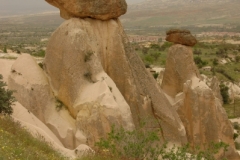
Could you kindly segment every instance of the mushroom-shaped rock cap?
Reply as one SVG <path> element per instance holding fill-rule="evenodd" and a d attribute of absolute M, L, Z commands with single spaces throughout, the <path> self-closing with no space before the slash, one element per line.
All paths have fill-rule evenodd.
<path fill-rule="evenodd" d="M 166 41 L 172 42 L 176 44 L 180 44 L 188 46 L 194 46 L 197 42 L 196 38 L 191 34 L 189 30 L 172 29 L 172 30 L 167 31 L 166 34 L 167 34 Z"/>
<path fill-rule="evenodd" d="M 122 15 L 126 13 L 127 9 L 127 4 L 125 0 L 44 0 L 46 1 L 50 4 L 60 9 L 60 13 L 61 17 L 65 19 L 69 19 L 73 17 L 84 18 L 89 17 L 102 20 L 108 20 L 113 18 L 117 18 Z"/>

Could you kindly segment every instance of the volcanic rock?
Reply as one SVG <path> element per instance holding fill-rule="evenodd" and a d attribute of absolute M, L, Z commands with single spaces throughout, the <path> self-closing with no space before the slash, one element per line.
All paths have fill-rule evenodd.
<path fill-rule="evenodd" d="M 36 62 L 31 56 L 27 54 L 22 54 L 16 61 L 13 65 L 11 70 L 12 70 L 8 80 L 8 86 L 10 90 L 15 90 L 14 95 L 18 101 L 20 103 L 30 112 L 32 113 L 39 119 L 48 126 L 51 130 L 58 138 L 66 148 L 73 149 L 83 142 L 82 140 L 75 137 L 77 131 L 75 125 L 75 120 L 69 115 L 67 110 L 62 109 L 61 111 L 56 111 L 56 99 L 52 93 L 47 78 L 42 70 Z"/>
<path fill-rule="evenodd" d="M 61 17 L 65 19 L 69 19 L 72 17 L 84 18 L 89 17 L 102 20 L 108 20 L 113 18 L 117 18 L 122 15 L 126 13 L 127 9 L 127 5 L 125 0 L 86 0 L 46 0 L 47 2 L 56 7 L 60 9 L 60 13 Z"/>
<path fill-rule="evenodd" d="M 164 91 L 164 92 L 173 97 L 175 97 L 178 93 L 183 91 L 183 86 L 185 82 L 193 77 L 197 77 L 200 78 L 200 75 L 198 70 L 193 60 L 193 58 L 192 49 L 193 48 L 177 44 L 179 45 L 174 45 L 170 47 L 167 55 L 166 66 L 164 73 L 164 74 L 161 87 Z"/>
<path fill-rule="evenodd" d="M 191 35 L 190 31 L 186 30 L 182 30 L 174 29 L 172 30 L 168 30 L 166 34 L 167 34 L 166 41 L 172 42 L 176 44 L 180 44 L 188 46 L 194 46 L 197 42 L 196 38 L 192 35 Z"/>
<path fill-rule="evenodd" d="M 95 136 L 87 138 L 92 142 L 105 134 L 109 131 L 109 126 L 113 123 L 120 124 L 127 129 L 131 128 L 132 124 L 131 118 L 133 118 L 134 124 L 137 128 L 142 120 L 147 121 L 147 128 L 162 128 L 162 131 L 164 139 L 180 143 L 186 142 L 185 130 L 177 113 L 171 106 L 152 76 L 146 69 L 142 61 L 132 49 L 125 34 L 120 22 L 116 20 L 101 21 L 88 18 L 84 19 L 73 18 L 65 22 L 55 31 L 50 39 L 47 47 L 45 60 L 44 62 L 46 74 L 48 75 L 49 81 L 56 97 L 62 101 L 69 109 L 73 117 L 77 119 L 77 124 L 87 136 Z M 99 97 L 93 99 L 91 97 Z"/>
<path fill-rule="evenodd" d="M 192 147 L 197 147 L 199 146 L 203 148 L 208 144 L 212 142 L 216 143 L 221 141 L 229 145 L 228 151 L 224 154 L 230 159 L 234 160 L 240 158 L 236 152 L 233 139 L 233 128 L 227 116 L 226 112 L 222 106 L 221 101 L 216 95 L 217 89 L 214 91 L 203 81 L 200 78 L 198 70 L 195 65 L 193 59 L 193 53 L 191 48 L 180 44 L 174 44 L 169 50 L 162 85 L 163 90 L 167 93 L 169 99 L 175 109 L 178 113 L 185 127 L 188 141 Z M 219 154 L 218 158 L 223 155 Z"/>

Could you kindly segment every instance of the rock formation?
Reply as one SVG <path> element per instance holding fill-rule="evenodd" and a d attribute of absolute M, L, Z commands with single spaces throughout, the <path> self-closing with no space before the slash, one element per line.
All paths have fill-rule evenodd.
<path fill-rule="evenodd" d="M 151 74 L 146 71 L 144 65 L 136 54 L 132 52 L 131 47 L 128 43 L 127 38 L 119 21 L 115 20 L 102 21 L 91 19 L 80 19 L 74 18 L 65 22 L 55 31 L 50 39 L 47 49 L 44 63 L 45 70 L 55 94 L 62 102 L 68 106 L 74 118 L 77 117 L 78 124 L 80 128 L 85 122 L 79 123 L 83 116 L 81 112 L 85 113 L 85 104 L 90 108 L 100 108 L 97 104 L 93 103 L 92 94 L 96 92 L 96 99 L 102 99 L 109 104 L 105 106 L 113 107 L 113 103 L 109 103 L 116 101 L 120 109 L 126 111 L 115 112 L 110 112 L 109 116 L 114 117 L 114 121 L 111 117 L 111 122 L 115 122 L 119 119 L 116 113 L 121 113 L 123 122 L 119 123 L 126 127 L 131 125 L 131 116 L 137 128 L 139 122 L 147 117 L 149 122 L 147 127 L 156 128 L 163 127 L 163 136 L 165 139 L 179 142 L 185 142 L 185 131 L 178 116 L 174 110 L 168 107 L 170 104 L 157 87 L 156 83 Z M 100 90 L 107 90 L 111 96 L 111 89 L 114 96 L 105 99 L 99 91 L 95 91 L 102 82 L 106 83 L 105 87 Z M 95 134 L 100 122 L 98 122 L 94 125 L 88 125 L 89 131 L 84 130 L 87 132 L 91 131 Z M 110 131 L 105 127 L 98 129 L 104 132 Z M 90 121 L 91 117 L 86 117 L 84 121 Z M 109 79 L 113 82 L 111 83 L 103 82 Z M 131 111 L 123 108 L 128 107 L 129 104 Z M 114 91 L 118 91 L 118 95 L 114 95 Z M 165 120 L 160 122 L 160 117 Z M 123 97 L 118 100 L 119 96 Z M 120 104 L 119 102 L 125 102 Z"/>
<path fill-rule="evenodd" d="M 127 5 L 125 1 L 126 0 L 93 0 L 89 1 L 83 0 L 46 0 L 47 2 L 56 7 L 60 9 L 60 13 L 61 17 L 65 19 L 69 19 L 74 17 L 81 18 L 85 18 L 89 17 L 102 20 L 108 20 L 113 18 L 117 18 L 122 15 L 126 13 L 127 9 Z"/>
<path fill-rule="evenodd" d="M 139 126 L 140 121 L 146 121 L 146 129 L 162 129 L 161 137 L 165 140 L 180 144 L 186 143 L 186 134 L 185 129 L 177 113 L 172 107 L 152 76 L 146 69 L 142 61 L 132 49 L 127 37 L 118 19 L 103 18 L 108 20 L 104 21 L 91 18 L 71 18 L 63 23 L 53 34 L 50 39 L 47 47 L 45 59 L 43 63 L 43 69 L 39 67 L 35 61 L 30 56 L 24 55 L 20 56 L 12 67 L 12 72 L 9 78 L 9 85 L 10 89 L 17 90 L 15 94 L 19 102 L 49 127 L 65 147 L 72 149 L 81 144 L 86 144 L 91 146 L 102 137 L 106 136 L 113 124 L 124 127 L 127 131 Z M 57 3 L 57 1 L 53 1 L 60 9 L 70 6 L 70 2 Z M 109 3 L 117 6 L 119 8 L 113 10 L 117 11 L 123 9 L 121 4 L 125 5 L 125 1 Z M 66 106 L 67 110 L 61 109 L 58 112 L 56 108 L 58 102 L 61 106 Z M 85 7 L 83 2 L 74 7 L 80 8 L 83 7 L 88 9 L 92 6 Z M 96 13 L 88 13 L 87 17 L 94 17 Z M 94 11 L 98 14 L 98 9 Z M 107 1 L 98 1 L 100 3 Z"/>
<path fill-rule="evenodd" d="M 62 109 L 61 111 L 57 112 L 56 107 L 56 99 L 50 89 L 47 78 L 42 70 L 31 56 L 26 54 L 22 54 L 15 62 L 12 67 L 11 73 L 9 77 L 8 84 L 9 88 L 18 91 L 14 95 L 17 99 L 28 111 L 33 113 L 33 114 L 50 128 L 56 136 L 60 139 L 64 146 L 70 149 L 73 149 L 80 144 L 76 138 L 75 133 L 76 135 L 77 130 L 75 126 L 75 120 L 69 115 L 67 110 Z"/>
<path fill-rule="evenodd" d="M 185 127 L 188 141 L 192 147 L 200 146 L 204 148 L 206 144 L 208 144 L 211 142 L 217 142 L 221 141 L 226 143 L 230 145 L 227 152 L 228 159 L 239 159 L 239 155 L 235 152 L 235 148 L 233 140 L 233 129 L 225 111 L 222 106 L 221 99 L 218 98 L 219 92 L 219 87 L 213 86 L 214 91 L 206 85 L 205 81 L 202 81 L 197 68 L 194 63 L 193 58 L 192 48 L 190 47 L 179 44 L 176 44 L 169 48 L 165 69 L 161 86 L 164 92 L 166 93 L 169 100 L 178 113 Z M 222 156 L 219 154 L 218 158 Z"/>
<path fill-rule="evenodd" d="M 193 61 L 191 48 L 177 44 L 170 48 L 162 84 L 163 90 L 158 86 L 154 78 L 145 68 L 144 64 L 132 48 L 120 22 L 117 17 L 126 12 L 125 1 L 92 0 L 88 2 L 72 0 L 68 1 L 60 0 L 47 0 L 61 10 L 61 15 L 68 19 L 52 34 L 48 44 L 42 69 L 29 55 L 21 55 L 13 65 L 9 80 L 9 88 L 17 91 L 15 95 L 18 101 L 44 123 L 56 136 L 66 148 L 73 149 L 85 144 L 92 147 L 101 137 L 105 137 L 110 130 L 112 125 L 121 126 L 127 130 L 131 130 L 138 127 L 141 121 L 146 121 L 145 129 L 161 129 L 161 139 L 181 145 L 190 142 L 193 146 L 214 140 L 221 140 L 231 145 L 229 154 L 234 152 L 232 141 L 232 128 L 221 105 L 209 88 L 203 85 L 199 88 L 199 73 Z M 184 39 L 189 37 L 189 33 L 171 32 L 170 36 L 179 34 L 185 45 L 193 45 L 193 41 Z M 206 131 L 214 129 L 211 133 Z"/>
<path fill-rule="evenodd" d="M 196 38 L 195 37 L 191 35 L 190 31 L 186 30 L 173 29 L 168 31 L 167 30 L 167 34 L 166 41 L 172 42 L 176 44 L 180 44 L 188 46 L 194 46 L 197 42 Z"/>

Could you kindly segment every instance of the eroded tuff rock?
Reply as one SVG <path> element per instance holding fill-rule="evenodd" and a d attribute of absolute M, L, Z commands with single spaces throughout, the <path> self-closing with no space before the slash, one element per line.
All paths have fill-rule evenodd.
<path fill-rule="evenodd" d="M 172 42 L 176 44 L 180 44 L 188 46 L 194 46 L 197 42 L 196 38 L 192 35 L 191 35 L 190 31 L 186 30 L 183 30 L 174 29 L 167 31 L 166 35 L 167 33 L 166 41 Z"/>
<path fill-rule="evenodd" d="M 166 63 L 166 67 L 163 78 L 162 86 L 163 90 L 167 93 L 169 100 L 178 113 L 185 127 L 187 135 L 188 142 L 194 147 L 199 146 L 204 147 L 204 145 L 213 142 L 217 142 L 222 141 L 230 145 L 229 150 L 225 153 L 229 159 L 235 160 L 240 158 L 236 152 L 233 140 L 233 129 L 225 111 L 222 106 L 221 101 L 217 96 L 212 89 L 207 86 L 205 82 L 201 80 L 197 69 L 194 63 L 192 49 L 189 47 L 177 44 L 170 47 Z M 222 154 L 218 154 L 218 158 L 222 156 Z M 214 91 L 217 92 L 217 89 Z"/>
<path fill-rule="evenodd" d="M 87 144 L 91 146 L 102 137 L 106 136 L 110 131 L 113 124 L 124 127 L 127 131 L 139 126 L 139 123 L 143 121 L 147 123 L 146 129 L 162 129 L 161 137 L 165 140 L 181 144 L 186 142 L 186 134 L 185 129 L 177 113 L 171 106 L 152 76 L 146 69 L 140 58 L 133 52 L 127 38 L 119 21 L 115 20 L 102 21 L 88 18 L 84 19 L 73 18 L 63 23 L 53 34 L 49 41 L 46 52 L 46 56 L 43 65 L 43 71 L 30 55 L 21 55 L 12 67 L 12 72 L 9 78 L 9 85 L 10 89 L 17 90 L 15 94 L 19 102 L 49 127 L 51 131 L 55 134 L 66 148 L 72 149 L 81 144 Z M 56 110 L 56 101 L 60 102 L 65 105 L 67 109 Z"/>
<path fill-rule="evenodd" d="M 222 104 L 223 104 L 222 95 L 221 97 L 220 86 L 219 88 L 220 83 L 216 76 L 215 76 L 211 78 L 209 78 L 205 75 L 201 74 L 201 80 L 203 80 L 208 86 L 209 87 L 211 88 L 215 97 L 219 99 Z"/>
<path fill-rule="evenodd" d="M 84 18 L 90 17 L 93 18 L 103 20 L 108 20 L 113 18 L 117 18 L 122 15 L 126 13 L 127 9 L 127 5 L 125 0 L 46 0 L 47 2 L 56 7 L 60 9 L 60 13 L 61 17 L 65 19 L 69 19 L 73 17 Z"/>
<path fill-rule="evenodd" d="M 183 86 L 185 82 L 193 77 L 197 77 L 200 78 L 200 75 L 198 70 L 193 60 L 192 48 L 190 47 L 185 46 L 181 45 L 172 45 L 174 46 L 170 47 L 167 55 L 166 66 L 162 82 L 161 87 L 164 91 L 164 92 L 173 97 L 175 97 L 178 93 L 183 91 Z"/>
<path fill-rule="evenodd" d="M 76 138 L 75 133 L 76 135 L 77 130 L 75 126 L 75 120 L 69 115 L 68 111 L 63 109 L 59 113 L 56 109 L 56 100 L 50 89 L 47 78 L 42 70 L 31 56 L 27 54 L 22 54 L 16 61 L 13 65 L 11 70 L 12 70 L 10 75 L 8 79 L 8 87 L 11 89 L 17 91 L 13 94 L 19 102 L 30 112 L 31 112 L 39 119 L 49 127 L 52 131 L 59 139 L 66 148 L 73 149 L 85 141 L 81 140 L 87 138 Z"/>
<path fill-rule="evenodd" d="M 109 122 L 121 124 L 125 127 L 129 126 L 130 120 L 132 115 L 135 126 L 137 127 L 141 120 L 147 121 L 147 128 L 153 129 L 156 128 L 162 128 L 162 135 L 165 140 L 172 141 L 179 143 L 186 142 L 185 130 L 177 113 L 174 109 L 170 107 L 170 104 L 161 91 L 157 86 L 156 82 L 150 73 L 146 69 L 140 58 L 135 54 L 131 47 L 120 23 L 118 20 L 101 21 L 88 18 L 84 19 L 73 18 L 65 22 L 55 31 L 50 39 L 49 44 L 47 48 L 45 60 L 45 70 L 55 94 L 62 102 L 68 106 L 70 111 L 74 117 L 76 117 L 79 128 L 86 128 L 81 131 L 90 136 L 89 131 L 96 137 L 88 137 L 92 142 L 109 131 Z M 103 105 L 98 101 L 93 103 L 90 99 L 95 94 L 98 100 L 104 100 Z M 117 104 L 119 107 L 118 111 L 114 109 Z M 104 82 L 105 78 L 113 82 Z M 111 92 L 113 92 L 112 98 L 108 96 Z M 130 107 L 131 111 L 127 111 L 128 104 Z M 105 97 L 101 92 L 107 93 Z M 89 99 L 87 102 L 83 100 Z"/>

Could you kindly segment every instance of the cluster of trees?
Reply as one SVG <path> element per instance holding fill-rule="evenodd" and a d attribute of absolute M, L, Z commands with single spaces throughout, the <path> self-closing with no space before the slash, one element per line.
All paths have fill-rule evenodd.
<path fill-rule="evenodd" d="M 143 60 L 144 60 L 146 64 L 151 64 L 158 60 L 159 56 L 160 57 L 162 48 L 157 44 L 151 44 L 151 46 L 149 47 L 143 47 L 142 50 L 143 56 Z"/>

